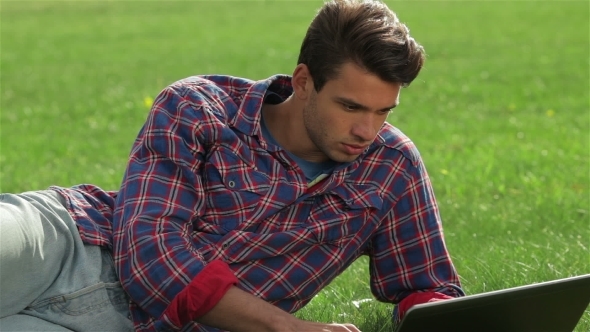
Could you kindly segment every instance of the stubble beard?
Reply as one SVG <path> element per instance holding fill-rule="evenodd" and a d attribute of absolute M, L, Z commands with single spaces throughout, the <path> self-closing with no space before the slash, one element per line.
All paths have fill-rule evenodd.
<path fill-rule="evenodd" d="M 318 150 L 327 158 L 333 161 L 340 162 L 348 162 L 352 161 L 351 158 L 338 158 L 338 155 L 329 147 L 330 139 L 326 129 L 326 127 L 330 125 L 318 117 L 316 92 L 314 92 L 310 97 L 309 103 L 304 107 L 303 114 L 303 119 L 306 132 L 309 138 Z"/>

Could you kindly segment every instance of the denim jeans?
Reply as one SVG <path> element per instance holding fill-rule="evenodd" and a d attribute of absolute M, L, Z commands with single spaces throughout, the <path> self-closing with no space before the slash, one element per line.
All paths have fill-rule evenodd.
<path fill-rule="evenodd" d="M 117 279 L 111 254 L 108 250 L 97 246 L 85 245 L 80 238 L 75 222 L 65 208 L 62 199 L 57 193 L 48 190 L 18 194 L 0 194 L 0 331 L 133 331 L 133 326 L 129 316 L 129 299 Z"/>

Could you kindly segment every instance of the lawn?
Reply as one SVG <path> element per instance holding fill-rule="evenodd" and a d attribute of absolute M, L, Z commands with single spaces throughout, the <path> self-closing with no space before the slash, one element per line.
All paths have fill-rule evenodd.
<path fill-rule="evenodd" d="M 401 104 L 388 120 L 414 139 L 426 164 L 440 204 L 448 246 L 467 294 L 477 293 L 590 273 L 590 206 L 589 3 L 585 1 L 387 1 L 427 50 L 428 60 L 420 77 L 402 93 Z M 218 73 L 261 79 L 277 73 L 291 73 L 296 61 L 301 39 L 320 1 L 1 1 L 0 107 L 0 191 L 13 192 L 93 182 L 106 189 L 118 189 L 131 144 L 144 121 L 152 98 L 169 83 L 193 74 Z M 362 258 L 297 314 L 301 317 L 324 321 L 350 321 L 365 331 L 387 331 L 392 306 L 371 300 L 366 260 Z M 590 310 L 586 311 L 576 331 L 590 331 Z"/>

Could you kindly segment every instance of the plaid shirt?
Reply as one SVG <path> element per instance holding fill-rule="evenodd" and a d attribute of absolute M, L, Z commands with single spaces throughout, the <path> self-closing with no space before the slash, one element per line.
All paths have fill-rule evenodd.
<path fill-rule="evenodd" d="M 212 261 L 221 260 L 227 263 L 239 281 L 237 286 L 289 312 L 297 311 L 362 254 L 370 257 L 371 290 L 378 300 L 397 303 L 412 292 L 429 290 L 456 296 L 464 294 L 444 243 L 439 213 L 428 176 L 417 150 L 411 140 L 388 123 L 384 124 L 372 145 L 355 161 L 339 165 L 327 178 L 309 187 L 302 171 L 283 149 L 264 140 L 261 133 L 261 107 L 267 89 L 285 98 L 292 93 L 289 76 L 278 75 L 258 82 L 227 76 L 197 76 L 176 82 L 160 93 L 133 147 L 121 189 L 118 194 L 87 185 L 71 188 L 55 188 L 67 196 L 70 208 L 78 223 L 81 235 L 85 243 L 112 247 L 121 282 L 132 299 L 131 312 L 137 330 L 176 328 L 163 313 L 174 298 Z M 212 328 L 190 322 L 182 330 L 216 331 Z"/>

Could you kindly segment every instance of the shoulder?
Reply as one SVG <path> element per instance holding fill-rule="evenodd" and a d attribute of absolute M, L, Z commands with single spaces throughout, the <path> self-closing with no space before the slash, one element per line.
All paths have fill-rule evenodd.
<path fill-rule="evenodd" d="M 193 106 L 198 108 L 203 107 L 215 110 L 221 110 L 238 106 L 250 88 L 255 82 L 247 79 L 237 77 L 222 75 L 203 75 L 199 76 L 192 76 L 175 82 L 168 86 L 164 91 L 169 91 L 181 97 Z"/>
<path fill-rule="evenodd" d="M 382 206 L 389 206 L 398 200 L 407 193 L 409 189 L 415 188 L 417 183 L 421 182 L 428 178 L 420 153 L 412 140 L 400 130 L 391 125 L 386 123 L 381 129 L 375 140 L 368 150 L 358 161 L 357 167 L 348 175 L 348 182 L 374 187 L 380 194 L 383 199 L 391 202 Z"/>
<path fill-rule="evenodd" d="M 353 170 L 349 177 L 349 181 L 355 181 L 361 183 L 372 183 L 382 188 L 382 191 L 389 191 L 388 186 L 393 185 L 399 181 L 408 180 L 422 173 L 423 167 L 423 163 L 419 152 L 413 141 L 400 130 L 388 123 L 385 123 L 374 141 L 364 155 L 351 165 Z"/>
<path fill-rule="evenodd" d="M 173 83 L 171 86 L 185 91 L 195 91 L 202 94 L 210 96 L 227 97 L 237 97 L 245 95 L 250 88 L 257 82 L 244 78 L 226 75 L 200 75 L 198 76 L 191 76 Z"/>
<path fill-rule="evenodd" d="M 161 91 L 155 99 L 150 114 L 150 118 L 157 122 L 182 124 L 190 127 L 195 126 L 203 126 L 225 123 L 236 113 L 246 92 L 254 82 L 246 79 L 221 75 L 202 75 L 200 76 L 191 76 L 177 81 L 169 85 Z"/>
<path fill-rule="evenodd" d="M 374 143 L 373 144 L 376 150 L 380 151 L 385 156 L 399 155 L 411 162 L 412 165 L 417 166 L 422 162 L 420 154 L 416 146 L 412 140 L 400 130 L 389 123 L 385 123 L 381 129 Z"/>
<path fill-rule="evenodd" d="M 226 75 L 198 75 L 192 76 L 177 81 L 169 85 L 169 88 L 179 91 L 196 91 L 202 93 L 217 95 L 215 94 L 225 94 L 227 95 L 240 94 L 240 91 L 246 91 L 256 82 L 249 79 Z"/>

